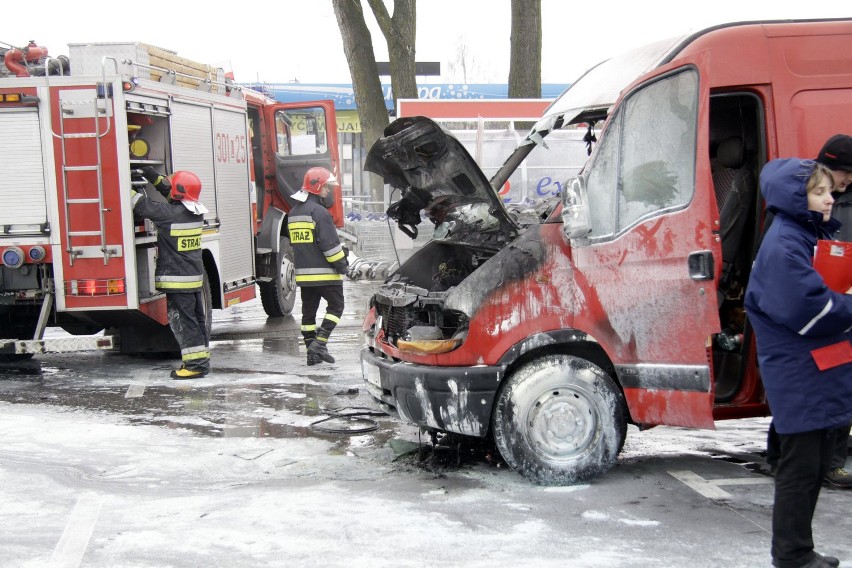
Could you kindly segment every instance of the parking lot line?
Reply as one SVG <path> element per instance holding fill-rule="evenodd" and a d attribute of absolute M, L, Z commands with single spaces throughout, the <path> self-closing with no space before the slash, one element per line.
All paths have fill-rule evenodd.
<path fill-rule="evenodd" d="M 85 553 L 95 525 L 98 519 L 103 502 L 101 498 L 95 495 L 83 495 L 77 501 L 72 511 L 65 528 L 52 554 L 50 564 L 51 568 L 75 568 L 79 566 Z"/>
<path fill-rule="evenodd" d="M 146 386 L 143 384 L 131 384 L 127 390 L 124 398 L 134 398 L 143 396 Z M 146 381 L 151 378 L 151 370 L 141 370 L 134 373 L 132 379 L 135 381 Z"/>
<path fill-rule="evenodd" d="M 710 499 L 729 499 L 732 495 L 719 487 L 721 485 L 752 485 L 772 483 L 773 479 L 759 478 L 728 478 L 708 480 L 688 470 L 683 470 L 679 471 L 669 471 L 668 473 L 680 481 L 700 494 Z"/>

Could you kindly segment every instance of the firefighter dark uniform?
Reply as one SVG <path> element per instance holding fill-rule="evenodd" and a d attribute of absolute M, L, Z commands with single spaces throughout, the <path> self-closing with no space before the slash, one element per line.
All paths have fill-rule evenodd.
<path fill-rule="evenodd" d="M 201 378 L 209 372 L 210 360 L 209 341 L 203 295 L 203 285 L 204 273 L 201 243 L 204 215 L 207 210 L 198 200 L 201 188 L 200 180 L 190 172 L 176 172 L 170 180 L 158 174 L 150 167 L 143 170 L 143 176 L 154 185 L 160 193 L 169 198 L 168 203 L 152 200 L 143 193 L 131 192 L 134 214 L 150 219 L 157 227 L 158 256 L 155 274 L 155 288 L 166 294 L 169 325 L 181 349 L 182 367 L 171 373 L 172 378 L 179 379 Z"/>
<path fill-rule="evenodd" d="M 296 284 L 300 287 L 302 306 L 301 332 L 307 349 L 307 365 L 315 365 L 323 361 L 330 363 L 335 361 L 328 351 L 327 343 L 332 332 L 340 320 L 344 309 L 343 278 L 348 266 L 345 250 L 340 241 L 331 215 L 323 203 L 332 186 L 338 184 L 336 179 L 327 169 L 317 167 L 307 170 L 302 189 L 291 197 L 298 202 L 288 214 L 287 230 L 294 253 L 295 276 Z M 316 315 L 321 299 L 325 299 L 327 306 L 321 325 L 317 328 Z"/>

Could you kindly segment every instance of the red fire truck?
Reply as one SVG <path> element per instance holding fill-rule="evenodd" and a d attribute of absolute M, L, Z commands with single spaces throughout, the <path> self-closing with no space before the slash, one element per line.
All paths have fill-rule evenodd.
<path fill-rule="evenodd" d="M 173 352 L 178 349 L 167 323 L 165 295 L 155 290 L 156 230 L 150 222 L 132 217 L 130 189 L 146 187 L 140 169 L 150 165 L 163 174 L 190 169 L 203 181 L 202 201 L 208 208 L 202 242 L 208 309 L 224 309 L 256 297 L 256 289 L 269 316 L 287 315 L 292 309 L 295 297 L 291 250 L 284 230 L 290 195 L 299 190 L 306 169 L 320 165 L 340 174 L 333 101 L 280 104 L 262 94 L 236 86 L 222 71 L 178 57 L 174 52 L 137 43 L 71 44 L 69 58 L 50 59 L 46 49 L 32 42 L 27 47 L 4 50 L 5 71 L 0 76 L 0 339 L 0 359 L 27 358 L 38 352 L 120 348 L 123 353 Z M 47 326 L 59 326 L 72 336 L 43 339 Z M 340 194 L 331 208 L 338 227 L 344 223 Z"/>

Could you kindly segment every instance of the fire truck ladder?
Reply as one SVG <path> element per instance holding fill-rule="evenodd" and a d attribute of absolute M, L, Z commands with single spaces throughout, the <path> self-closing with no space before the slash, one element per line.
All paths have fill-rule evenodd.
<path fill-rule="evenodd" d="M 103 254 L 104 265 L 108 264 L 110 257 L 120 255 L 119 249 L 107 247 L 105 224 L 105 215 L 103 182 L 101 141 L 110 131 L 111 125 L 108 101 L 111 97 L 111 84 L 106 83 L 105 62 L 104 60 L 103 82 L 98 85 L 93 99 L 79 100 L 64 100 L 60 98 L 59 134 L 52 132 L 53 136 L 60 140 L 62 167 L 62 186 L 65 217 L 64 236 L 69 256 L 69 264 L 73 265 L 76 258 L 85 253 L 82 247 L 75 248 L 72 243 L 73 237 L 96 236 L 100 237 L 100 249 Z M 68 166 L 66 161 L 68 141 L 93 138 L 96 150 L 96 164 Z M 69 198 L 69 174 L 96 171 L 97 193 L 95 197 Z M 98 204 L 98 230 L 72 230 L 72 205 Z M 82 113 L 76 109 L 81 109 L 87 105 L 92 105 L 93 131 L 72 133 L 66 132 L 66 120 L 72 118 L 85 118 L 89 113 Z M 106 117 L 105 129 L 101 131 L 101 115 Z M 50 90 L 49 77 L 46 76 L 48 91 Z M 99 101 L 104 101 L 103 106 L 99 105 Z M 74 114 L 83 114 L 83 117 Z"/>

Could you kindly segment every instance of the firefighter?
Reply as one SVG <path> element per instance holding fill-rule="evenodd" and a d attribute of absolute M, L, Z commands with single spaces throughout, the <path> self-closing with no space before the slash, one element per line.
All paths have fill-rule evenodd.
<path fill-rule="evenodd" d="M 336 362 L 327 349 L 329 336 L 339 321 L 344 309 L 343 277 L 348 267 L 347 252 L 340 242 L 332 217 L 324 204 L 328 195 L 338 183 L 333 174 L 325 168 L 313 167 L 306 172 L 301 190 L 291 196 L 297 202 L 288 215 L 288 233 L 294 253 L 295 279 L 301 293 L 302 309 L 301 331 L 307 350 L 307 365 L 315 365 L 323 361 L 330 363 Z M 321 298 L 327 302 L 326 312 L 320 326 L 316 327 L 316 316 Z"/>
<path fill-rule="evenodd" d="M 208 209 L 198 201 L 202 187 L 200 179 L 193 172 L 183 171 L 175 172 L 170 179 L 158 173 L 149 165 L 140 172 L 167 200 L 166 202 L 151 199 L 144 193 L 131 192 L 134 213 L 151 220 L 157 227 L 158 258 L 155 274 L 155 287 L 166 294 L 169 325 L 181 349 L 182 366 L 171 373 L 171 378 L 180 380 L 201 378 L 208 374 L 210 362 L 209 339 L 203 294 L 204 273 L 201 244 L 204 216 Z"/>

